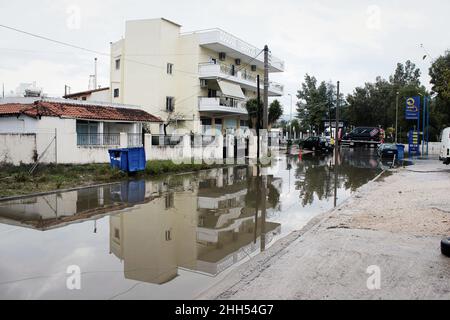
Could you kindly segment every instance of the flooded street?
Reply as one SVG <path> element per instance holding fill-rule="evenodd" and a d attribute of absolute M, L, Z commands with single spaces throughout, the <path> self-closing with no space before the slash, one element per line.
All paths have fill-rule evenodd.
<path fill-rule="evenodd" d="M 0 203 L 0 299 L 193 299 L 225 276 L 229 270 L 269 247 L 279 239 L 302 227 L 315 216 L 332 208 L 346 199 L 358 188 L 373 179 L 382 170 L 374 150 L 343 150 L 336 167 L 333 156 L 306 155 L 301 158 L 280 156 L 268 169 L 254 166 L 242 166 L 211 170 L 194 174 L 174 175 L 152 180 L 129 181 L 101 187 L 28 198 Z M 79 266 L 82 275 L 81 290 L 67 290 L 68 266 Z M 267 201 L 260 196 L 266 192 Z M 258 176 L 259 169 L 264 178 Z"/>

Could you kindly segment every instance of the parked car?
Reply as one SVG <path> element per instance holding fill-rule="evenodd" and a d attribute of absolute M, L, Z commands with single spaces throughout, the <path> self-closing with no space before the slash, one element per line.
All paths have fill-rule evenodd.
<path fill-rule="evenodd" d="M 380 144 L 378 148 L 378 154 L 382 159 L 385 158 L 393 158 L 394 156 L 398 158 L 398 149 L 396 144 Z"/>
<path fill-rule="evenodd" d="M 315 136 L 314 137 L 310 137 L 300 143 L 301 148 L 313 151 L 325 152 L 329 152 L 333 150 L 333 146 L 329 143 L 325 137 L 321 137 Z"/>
<path fill-rule="evenodd" d="M 447 128 L 442 131 L 441 138 L 441 147 L 440 160 L 444 162 L 444 164 L 449 165 L 450 165 L 450 128 Z"/>
<path fill-rule="evenodd" d="M 344 135 L 343 140 L 348 141 L 364 141 L 383 142 L 384 138 L 384 130 L 377 127 L 359 127 L 357 128 L 356 128 L 351 132 Z"/>

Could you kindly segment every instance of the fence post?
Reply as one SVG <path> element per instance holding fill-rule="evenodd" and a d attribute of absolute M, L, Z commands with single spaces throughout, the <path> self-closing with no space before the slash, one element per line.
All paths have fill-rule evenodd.
<path fill-rule="evenodd" d="M 127 133 L 121 132 L 120 135 L 120 148 L 127 148 L 128 146 L 128 137 Z"/>
<path fill-rule="evenodd" d="M 222 134 L 215 136 L 216 150 L 216 159 L 223 159 L 223 152 L 224 144 L 223 146 L 224 141 L 223 136 Z"/>
<path fill-rule="evenodd" d="M 234 163 L 234 135 L 230 134 L 227 134 L 226 137 L 227 137 L 226 141 L 227 145 L 227 158 L 231 161 Z M 228 164 L 228 161 L 227 162 Z"/>
<path fill-rule="evenodd" d="M 147 160 L 151 160 L 152 156 L 153 156 L 152 151 L 152 135 L 150 134 L 144 134 L 144 142 L 145 151 L 147 159 Z"/>
<path fill-rule="evenodd" d="M 182 152 L 182 158 L 184 158 L 180 160 L 184 161 L 182 162 L 189 161 L 190 164 L 192 161 L 192 154 L 191 137 L 189 134 L 185 134 L 183 137 L 182 144 L 183 149 Z"/>

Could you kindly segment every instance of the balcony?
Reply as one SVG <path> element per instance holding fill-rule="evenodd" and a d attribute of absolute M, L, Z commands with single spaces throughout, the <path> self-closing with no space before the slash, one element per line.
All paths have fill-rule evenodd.
<path fill-rule="evenodd" d="M 199 77 L 202 79 L 225 79 L 239 84 L 242 88 L 252 90 L 256 90 L 257 86 L 257 75 L 251 72 L 242 70 L 241 71 L 233 72 L 231 66 L 225 64 L 219 63 L 216 64 L 212 63 L 200 63 L 199 66 Z M 278 83 L 270 81 L 269 84 L 269 96 L 280 96 L 284 95 L 284 86 Z M 260 80 L 260 87 L 262 91 L 264 88 L 264 80 L 262 77 Z"/>
<path fill-rule="evenodd" d="M 230 114 L 247 115 L 248 113 L 245 107 L 245 101 L 239 101 L 232 99 L 226 99 L 222 97 L 211 98 L 205 97 L 199 97 L 199 112 L 212 112 Z"/>
<path fill-rule="evenodd" d="M 216 52 L 226 52 L 229 57 L 242 59 L 244 63 L 252 60 L 252 64 L 257 65 L 261 70 L 264 66 L 264 56 L 260 49 L 250 44 L 223 30 L 217 28 L 215 29 L 211 29 L 193 32 L 188 34 L 197 34 L 200 45 Z M 270 66 L 269 71 L 272 72 L 284 72 L 285 66 L 282 60 L 270 54 L 269 59 Z"/>

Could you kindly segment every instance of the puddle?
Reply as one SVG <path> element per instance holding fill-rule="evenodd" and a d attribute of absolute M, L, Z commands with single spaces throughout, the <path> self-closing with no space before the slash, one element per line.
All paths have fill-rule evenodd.
<path fill-rule="evenodd" d="M 236 266 L 269 247 L 277 240 L 302 227 L 311 219 L 345 200 L 354 191 L 380 173 L 382 166 L 372 150 L 344 150 L 335 168 L 333 155 L 306 155 L 301 158 L 280 156 L 269 168 L 261 169 L 262 177 L 258 177 L 258 168 L 252 166 L 218 169 L 193 174 L 170 176 L 153 180 L 129 181 L 112 185 L 0 203 L 0 299 L 192 299 L 218 281 Z M 69 274 L 65 273 L 69 266 L 78 266 L 81 271 L 81 290 L 68 290 L 66 284 Z M 267 214 L 261 213 L 265 205 Z M 265 192 L 267 200 L 260 196 Z"/>

